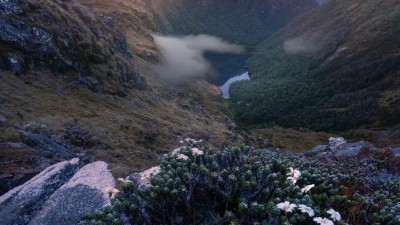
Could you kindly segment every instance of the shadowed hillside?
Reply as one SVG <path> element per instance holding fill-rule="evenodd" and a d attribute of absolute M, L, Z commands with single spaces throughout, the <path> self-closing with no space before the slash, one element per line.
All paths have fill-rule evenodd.
<path fill-rule="evenodd" d="M 363 125 L 378 126 L 387 126 L 399 123 L 400 107 L 400 38 L 400 29 L 398 25 L 400 21 L 400 6 L 396 0 L 382 1 L 371 0 L 365 1 L 353 0 L 349 1 L 337 0 L 331 0 L 325 5 L 304 15 L 297 18 L 259 46 L 253 56 L 249 61 L 249 69 L 252 74 L 251 81 L 238 83 L 232 86 L 232 98 L 236 112 L 236 119 L 245 124 L 278 124 L 287 127 L 305 127 L 317 130 L 345 130 Z"/>

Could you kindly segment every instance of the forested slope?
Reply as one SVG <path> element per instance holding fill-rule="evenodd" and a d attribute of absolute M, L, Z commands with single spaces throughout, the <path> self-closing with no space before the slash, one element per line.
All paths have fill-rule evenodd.
<path fill-rule="evenodd" d="M 232 85 L 231 95 L 236 113 L 236 119 L 245 125 L 277 124 L 289 127 L 305 127 L 317 130 L 342 130 L 357 127 L 361 125 L 385 126 L 399 123 L 400 105 L 399 81 L 400 73 L 400 5 L 397 0 L 352 0 L 348 1 L 340 0 L 332 0 L 323 6 L 297 18 L 259 46 L 256 52 L 248 62 L 252 80 Z"/>

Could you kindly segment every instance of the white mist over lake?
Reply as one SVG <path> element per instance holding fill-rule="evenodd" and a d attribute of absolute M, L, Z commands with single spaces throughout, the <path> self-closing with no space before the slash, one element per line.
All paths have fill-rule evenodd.
<path fill-rule="evenodd" d="M 248 72 L 246 72 L 242 74 L 231 78 L 223 84 L 220 88 L 222 92 L 224 98 L 229 98 L 230 96 L 229 89 L 231 85 L 235 82 L 245 80 L 250 80 L 250 77 Z"/>
<path fill-rule="evenodd" d="M 177 81 L 194 78 L 195 77 L 206 77 L 212 70 L 212 64 L 205 58 L 205 53 L 235 54 L 239 55 L 245 53 L 246 49 L 243 47 L 226 41 L 220 38 L 208 35 L 203 34 L 199 35 L 189 35 L 181 37 L 167 36 L 161 36 L 153 35 L 154 41 L 162 55 L 162 59 L 160 64 L 154 65 L 154 69 L 160 76 L 162 78 L 169 81 L 173 80 Z"/>

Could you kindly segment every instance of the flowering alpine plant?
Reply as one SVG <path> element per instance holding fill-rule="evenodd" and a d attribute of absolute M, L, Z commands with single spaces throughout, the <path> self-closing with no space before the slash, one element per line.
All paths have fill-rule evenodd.
<path fill-rule="evenodd" d="M 378 168 L 384 164 L 377 160 L 341 162 L 334 161 L 327 163 L 297 155 L 290 155 L 272 149 L 256 150 L 246 147 L 229 147 L 222 149 L 207 148 L 190 140 L 184 140 L 183 146 L 166 155 L 160 165 L 143 172 L 137 180 L 121 179 L 119 193 L 115 193 L 110 206 L 87 215 L 81 221 L 80 225 L 99 224 L 111 225 L 136 224 L 146 225 L 161 224 L 194 224 L 215 225 L 219 224 L 318 225 L 400 225 L 400 186 L 398 182 L 375 179 L 371 178 L 372 166 Z M 368 176 L 363 176 L 362 171 L 368 171 Z M 349 172 L 348 168 L 355 169 Z"/>

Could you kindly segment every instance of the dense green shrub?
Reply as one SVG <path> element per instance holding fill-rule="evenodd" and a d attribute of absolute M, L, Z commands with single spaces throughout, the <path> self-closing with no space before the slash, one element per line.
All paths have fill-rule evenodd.
<path fill-rule="evenodd" d="M 343 224 L 342 222 L 353 224 L 400 224 L 399 182 L 390 181 L 386 182 L 370 178 L 365 174 L 366 168 L 374 170 L 379 168 L 380 161 L 360 161 L 355 164 L 347 163 L 343 168 L 338 164 L 326 164 L 297 155 L 292 155 L 272 150 L 252 150 L 246 147 L 233 147 L 220 150 L 208 149 L 200 150 L 189 144 L 173 154 L 168 155 L 158 168 L 154 170 L 157 174 L 151 176 L 147 185 L 136 182 L 126 182 L 123 187 L 121 193 L 112 201 L 112 205 L 85 217 L 80 225 L 97 224 L 122 224 L 125 220 L 132 224 L 300 224 L 318 224 L 313 220 L 318 217 L 330 218 L 327 210 L 334 209 L 341 213 L 341 221 L 334 224 Z M 306 213 L 302 213 L 297 207 L 301 204 L 310 207 L 315 214 L 311 217 Z M 286 211 L 279 208 L 286 201 L 297 206 Z M 301 189 L 311 184 L 315 185 L 310 191 L 303 193 Z M 298 168 L 301 175 L 294 171 L 290 175 L 289 167 Z M 293 183 L 288 177 L 294 177 L 297 182 Z M 349 172 L 356 165 L 358 170 Z M 142 175 L 142 182 L 147 179 Z"/>

